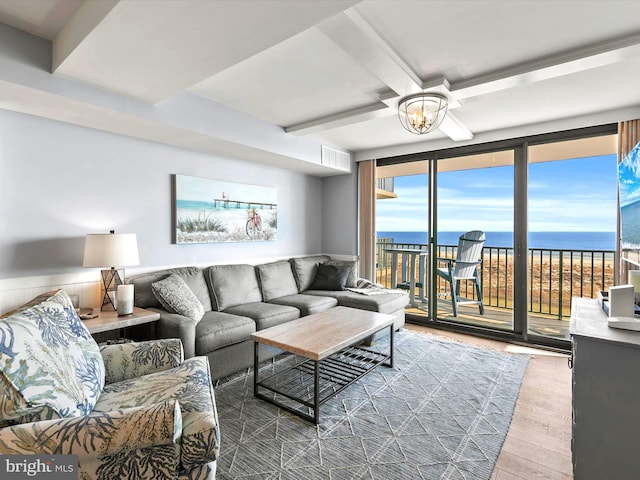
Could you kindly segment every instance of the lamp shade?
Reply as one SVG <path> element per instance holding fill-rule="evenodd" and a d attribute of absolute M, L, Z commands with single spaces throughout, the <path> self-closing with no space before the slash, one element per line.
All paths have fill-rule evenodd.
<path fill-rule="evenodd" d="M 88 234 L 86 237 L 83 264 L 84 267 L 122 267 L 139 265 L 139 257 L 137 245 L 137 239 L 135 234 L 120 234 L 110 233 L 108 234 Z"/>

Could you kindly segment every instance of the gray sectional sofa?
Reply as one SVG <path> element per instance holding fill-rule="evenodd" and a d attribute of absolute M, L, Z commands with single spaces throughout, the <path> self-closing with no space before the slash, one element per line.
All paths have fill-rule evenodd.
<path fill-rule="evenodd" d="M 250 335 L 256 331 L 293 320 L 310 314 L 327 310 L 338 305 L 395 315 L 395 329 L 403 328 L 405 319 L 404 310 L 409 298 L 404 292 L 396 291 L 374 295 L 366 295 L 346 290 L 313 289 L 319 264 L 329 264 L 339 267 L 343 273 L 348 268 L 347 287 L 356 285 L 355 262 L 332 261 L 328 255 L 313 255 L 257 265 L 236 264 L 175 268 L 130 277 L 127 281 L 135 285 L 135 302 L 137 306 L 157 311 L 161 316 L 155 333 L 162 338 L 181 338 L 186 358 L 203 355 L 208 356 L 213 379 L 218 379 L 253 365 L 253 344 Z M 158 295 L 158 286 L 169 277 L 188 287 L 186 292 L 170 297 Z M 262 349 L 264 359 L 274 356 L 278 351 Z M 188 305 L 197 304 L 196 314 L 187 307 L 183 308 L 183 303 Z M 174 313 L 185 310 L 189 313 Z"/>

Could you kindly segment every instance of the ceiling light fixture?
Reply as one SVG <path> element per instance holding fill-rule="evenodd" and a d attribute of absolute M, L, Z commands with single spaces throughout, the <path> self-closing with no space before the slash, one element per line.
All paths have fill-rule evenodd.
<path fill-rule="evenodd" d="M 421 93 L 410 95 L 401 99 L 398 105 L 398 116 L 401 123 L 406 130 L 412 133 L 420 135 L 428 133 L 438 128 L 446 115 L 448 104 L 447 98 L 439 94 L 423 92 Z"/>

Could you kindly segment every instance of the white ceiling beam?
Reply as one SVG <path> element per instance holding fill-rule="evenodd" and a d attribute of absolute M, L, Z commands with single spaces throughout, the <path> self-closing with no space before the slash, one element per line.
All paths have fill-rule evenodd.
<path fill-rule="evenodd" d="M 471 140 L 473 137 L 473 133 L 465 126 L 460 121 L 454 114 L 448 111 L 438 129 L 443 133 L 448 136 L 454 141 L 460 141 Z"/>
<path fill-rule="evenodd" d="M 447 97 L 448 101 L 448 110 L 458 108 L 461 104 L 451 95 L 449 82 L 443 77 L 438 78 L 422 82 L 422 88 L 416 93 L 425 92 L 436 93 Z M 388 107 L 394 110 L 397 108 L 399 101 L 406 95 L 395 95 L 391 92 L 390 92 L 384 96 L 381 96 L 380 101 L 384 102 Z"/>
<path fill-rule="evenodd" d="M 411 68 L 375 30 L 355 9 L 352 8 L 321 23 L 318 27 L 327 37 L 373 75 L 384 83 L 400 96 L 404 96 L 422 91 L 422 81 L 419 77 Z"/>
<path fill-rule="evenodd" d="M 373 104 L 319 118 L 309 121 L 287 127 L 284 129 L 286 133 L 291 133 L 295 135 L 306 135 L 334 128 L 362 122 L 389 115 L 389 111 L 388 107 L 385 103 L 379 102 Z"/>
<path fill-rule="evenodd" d="M 459 100 L 480 96 L 511 88 L 534 83 L 616 63 L 640 56 L 640 35 L 636 34 L 613 41 L 551 57 L 546 59 L 510 68 L 506 70 L 478 77 L 452 85 L 451 90 L 452 95 Z"/>
<path fill-rule="evenodd" d="M 103 0 L 101 1 L 85 1 L 79 8 L 74 15 L 52 42 L 52 72 L 55 72 L 60 66 L 85 39 L 105 18 L 114 7 L 118 4 L 119 0 Z"/>

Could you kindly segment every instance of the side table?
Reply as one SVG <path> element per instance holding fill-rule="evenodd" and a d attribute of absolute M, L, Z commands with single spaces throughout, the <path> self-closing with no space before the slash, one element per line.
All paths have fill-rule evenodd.
<path fill-rule="evenodd" d="M 83 322 L 91 334 L 102 333 L 117 330 L 119 330 L 122 337 L 125 328 L 153 322 L 159 320 L 160 316 L 157 312 L 136 307 L 135 306 L 132 315 L 121 316 L 115 311 L 101 311 L 98 309 L 94 309 L 94 313 L 98 313 L 98 317 L 85 320 Z"/>
<path fill-rule="evenodd" d="M 391 282 L 393 288 L 399 288 L 408 290 L 410 302 L 410 306 L 416 307 L 415 296 L 415 289 L 418 288 L 419 298 L 422 302 L 427 303 L 424 293 L 425 291 L 425 259 L 428 254 L 426 250 L 411 248 L 388 248 L 383 251 L 392 255 Z M 401 262 L 402 278 L 400 282 L 397 281 L 398 267 L 398 256 L 401 256 Z M 418 275 L 416 280 L 415 270 L 416 258 L 418 259 Z"/>

